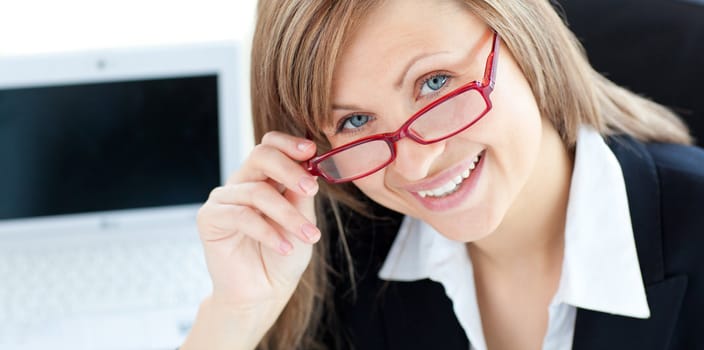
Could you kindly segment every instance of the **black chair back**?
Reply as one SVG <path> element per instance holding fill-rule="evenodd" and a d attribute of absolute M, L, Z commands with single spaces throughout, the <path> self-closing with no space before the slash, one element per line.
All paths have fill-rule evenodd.
<path fill-rule="evenodd" d="M 591 63 L 599 71 L 615 82 L 639 94 L 650 98 L 671 108 L 685 119 L 700 146 L 704 146 L 704 0 L 560 0 L 570 27 L 576 34 L 586 49 Z"/>

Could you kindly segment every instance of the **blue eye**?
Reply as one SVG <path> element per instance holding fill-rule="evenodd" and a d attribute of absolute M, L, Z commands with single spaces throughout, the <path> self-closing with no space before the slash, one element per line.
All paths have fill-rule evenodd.
<path fill-rule="evenodd" d="M 371 120 L 371 116 L 358 114 L 359 115 L 354 115 L 344 119 L 340 125 L 339 131 L 343 131 L 343 129 L 353 129 L 351 130 L 357 129 L 363 126 Z"/>
<path fill-rule="evenodd" d="M 449 77 L 448 75 L 442 74 L 438 74 L 430 77 L 424 81 L 421 87 L 420 95 L 423 96 L 434 93 L 442 88 L 446 83 Z"/>

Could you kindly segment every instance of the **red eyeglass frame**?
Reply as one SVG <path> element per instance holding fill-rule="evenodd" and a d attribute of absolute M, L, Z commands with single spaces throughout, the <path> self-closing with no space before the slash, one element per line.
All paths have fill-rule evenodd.
<path fill-rule="evenodd" d="M 321 177 L 331 184 L 336 184 L 350 182 L 370 175 L 378 171 L 394 161 L 397 153 L 396 142 L 403 138 L 408 137 L 417 143 L 423 145 L 432 144 L 450 138 L 467 129 L 484 117 L 493 106 L 489 97 L 494 88 L 499 44 L 500 40 L 498 34 L 494 31 L 491 51 L 486 60 L 483 82 L 472 81 L 440 97 L 413 114 L 397 131 L 371 135 L 335 148 L 319 156 L 314 157 L 305 163 L 306 170 L 312 175 Z M 442 103 L 454 97 L 471 89 L 479 91 L 487 106 L 485 110 L 473 121 L 464 127 L 443 137 L 431 140 L 422 140 L 409 131 L 410 125 L 427 112 Z M 354 177 L 339 179 L 329 177 L 325 172 L 321 171 L 318 165 L 321 162 L 338 153 L 366 142 L 384 140 L 389 146 L 391 153 L 388 161 L 370 171 Z"/>

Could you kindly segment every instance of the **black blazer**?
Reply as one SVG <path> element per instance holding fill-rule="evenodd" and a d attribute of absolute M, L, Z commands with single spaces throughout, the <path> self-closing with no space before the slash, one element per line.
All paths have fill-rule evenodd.
<path fill-rule="evenodd" d="M 609 138 L 608 143 L 618 159 L 624 173 L 637 250 L 651 315 L 647 320 L 624 317 L 581 309 L 577 309 L 573 349 L 633 349 L 646 350 L 679 349 L 704 349 L 704 149 L 667 144 L 643 144 L 627 136 Z M 335 309 L 333 323 L 326 327 L 326 341 L 331 348 L 338 349 L 353 347 L 360 350 L 383 349 L 455 349 L 468 350 L 469 343 L 453 312 L 451 303 L 440 284 L 429 280 L 410 282 L 391 282 L 378 279 L 377 275 L 398 230 L 401 216 L 374 206 L 373 213 L 388 220 L 368 220 L 353 214 L 346 218 L 350 247 L 358 276 L 356 296 L 352 293 L 347 279 L 333 276 Z M 333 255 L 333 264 L 341 271 L 346 271 L 342 258 Z M 332 342 L 331 332 L 341 335 L 342 343 Z"/>

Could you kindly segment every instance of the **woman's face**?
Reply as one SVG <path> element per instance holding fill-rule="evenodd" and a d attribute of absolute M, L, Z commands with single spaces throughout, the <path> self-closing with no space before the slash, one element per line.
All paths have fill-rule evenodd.
<path fill-rule="evenodd" d="M 540 176 L 540 158 L 546 121 L 542 119 L 528 83 L 507 49 L 502 45 L 498 52 L 495 88 L 490 98 L 494 106 L 479 122 L 456 136 L 433 144 L 421 145 L 406 137 L 397 143 L 397 157 L 388 167 L 353 183 L 363 192 L 378 203 L 402 213 L 424 220 L 450 239 L 467 242 L 485 237 L 496 229 L 531 178 Z M 452 90 L 471 81 L 482 80 L 487 56 L 491 49 L 492 31 L 456 1 L 390 0 L 384 2 L 363 20 L 345 47 L 335 70 L 333 87 L 334 125 L 325 130 L 334 148 L 369 134 L 395 131 L 415 112 L 432 101 Z"/>

